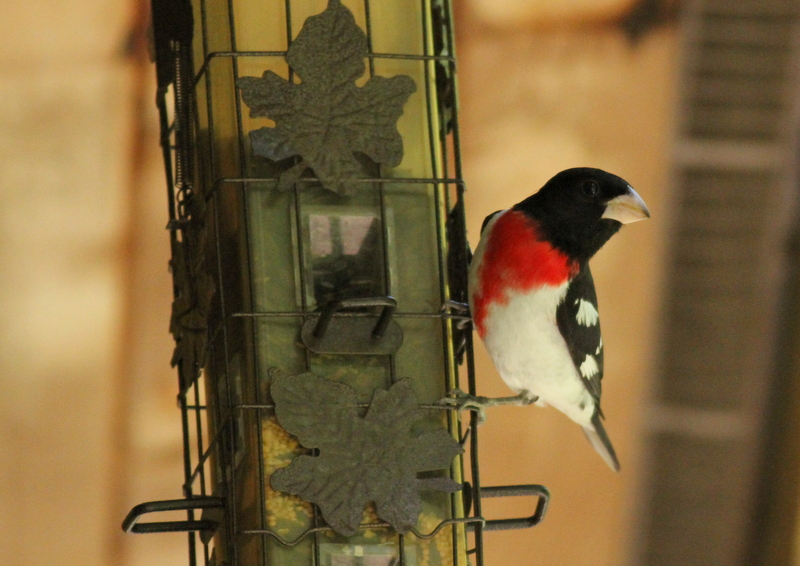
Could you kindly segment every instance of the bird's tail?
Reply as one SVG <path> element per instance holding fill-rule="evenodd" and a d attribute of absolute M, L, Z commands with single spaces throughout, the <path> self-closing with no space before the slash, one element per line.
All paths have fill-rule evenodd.
<path fill-rule="evenodd" d="M 615 451 L 602 423 L 599 411 L 595 411 L 591 421 L 591 426 L 584 426 L 583 430 L 587 438 L 595 449 L 601 456 L 604 460 L 615 472 L 619 472 L 620 466 Z"/>

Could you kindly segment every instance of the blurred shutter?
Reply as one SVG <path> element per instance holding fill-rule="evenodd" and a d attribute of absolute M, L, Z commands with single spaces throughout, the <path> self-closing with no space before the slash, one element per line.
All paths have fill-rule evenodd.
<path fill-rule="evenodd" d="M 663 345 L 652 405 L 648 417 L 650 446 L 639 563 L 649 566 L 743 565 L 755 502 L 757 460 L 763 444 L 764 411 L 772 369 L 785 248 L 793 206 L 793 157 L 790 150 L 795 123 L 794 69 L 796 65 L 795 26 L 800 5 L 792 0 L 697 0 L 684 5 L 682 89 L 673 176 L 674 190 L 672 249 L 668 265 L 663 316 Z"/>

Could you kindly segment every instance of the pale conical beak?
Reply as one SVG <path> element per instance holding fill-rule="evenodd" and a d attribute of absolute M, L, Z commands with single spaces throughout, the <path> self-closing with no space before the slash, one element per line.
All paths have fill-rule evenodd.
<path fill-rule="evenodd" d="M 650 214 L 646 205 L 639 195 L 629 185 L 628 192 L 609 201 L 601 218 L 606 218 L 616 220 L 624 224 L 630 223 L 645 219 L 650 218 Z"/>

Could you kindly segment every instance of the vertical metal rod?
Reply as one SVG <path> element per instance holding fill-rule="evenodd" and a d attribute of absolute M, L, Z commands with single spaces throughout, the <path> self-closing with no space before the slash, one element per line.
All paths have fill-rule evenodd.
<path fill-rule="evenodd" d="M 433 122 L 434 115 L 432 97 L 432 90 L 430 84 L 430 61 L 421 62 L 424 70 L 425 96 L 427 118 L 429 150 L 431 158 L 431 178 L 436 179 L 442 178 L 439 171 L 440 165 L 436 160 L 436 142 L 439 138 L 438 133 L 438 127 Z M 435 183 L 433 187 L 434 207 L 436 217 L 437 235 L 437 246 L 439 281 L 440 304 L 444 304 L 447 299 L 446 267 L 446 260 L 441 242 L 445 241 L 445 235 L 442 231 L 443 222 L 440 193 L 442 189 L 442 183 Z M 429 41 L 428 17 L 426 13 L 428 0 L 421 0 L 423 36 L 423 53 L 427 54 Z M 450 323 L 445 320 L 442 324 L 444 355 L 446 374 L 449 374 L 449 352 L 447 348 L 448 337 L 446 325 Z"/>
<path fill-rule="evenodd" d="M 448 298 L 446 268 L 447 262 L 442 244 L 446 239 L 446 235 L 443 231 L 444 224 L 441 206 L 444 201 L 442 191 L 447 189 L 447 185 L 442 183 L 434 183 L 433 188 L 433 195 L 437 234 L 437 246 L 440 304 L 444 305 Z M 431 76 L 429 67 L 433 62 L 426 61 L 422 63 L 424 67 L 425 90 L 429 145 L 432 166 L 431 177 L 435 179 L 441 178 L 440 171 L 441 164 L 436 161 L 436 144 L 439 139 L 438 130 L 438 124 L 434 124 L 433 97 L 430 81 Z M 444 375 L 449 376 L 453 370 L 450 356 L 449 341 L 450 333 L 448 332 L 451 321 L 442 318 L 441 325 L 444 371 Z M 421 4 L 423 16 L 423 53 L 428 54 L 429 37 L 427 6 L 428 8 L 428 0 L 421 0 Z M 447 148 L 442 148 L 445 153 Z"/>
<path fill-rule="evenodd" d="M 295 183 L 293 194 L 294 198 L 298 261 L 299 282 L 301 290 L 301 309 L 303 313 L 308 313 L 308 306 L 306 297 L 305 258 L 305 252 L 303 242 L 303 229 L 299 183 Z M 287 52 L 291 47 L 293 40 L 293 34 L 291 16 L 291 0 L 285 0 Z M 313 566 L 321 565 L 320 544 L 320 536 L 316 531 L 313 535 L 314 539 L 312 561 Z M 320 526 L 320 514 L 317 506 L 313 504 L 312 509 L 313 514 L 312 519 L 314 527 Z M 308 349 L 305 349 L 305 365 L 307 371 L 311 369 L 311 355 Z M 288 72 L 288 81 L 293 83 L 294 73 L 293 68 L 289 67 Z"/>
<path fill-rule="evenodd" d="M 222 470 L 223 479 L 227 485 L 227 494 L 229 525 L 229 537 L 228 544 L 233 563 L 238 565 L 236 544 L 237 530 L 237 514 L 235 480 L 235 459 L 231 453 L 229 475 L 225 469 Z M 216 191 L 210 201 L 214 211 L 214 224 L 215 228 L 214 241 L 217 263 L 216 267 L 217 289 L 221 311 L 220 315 L 223 322 L 227 317 L 225 304 L 226 298 L 224 286 L 221 239 L 220 234 L 220 207 L 219 202 L 222 192 Z M 226 419 L 217 421 L 217 423 L 225 423 L 229 434 L 228 450 L 234 450 L 235 442 L 235 415 L 232 414 L 231 403 L 230 371 L 228 341 L 228 329 L 227 324 L 222 324 L 221 328 L 223 348 L 224 368 L 224 381 L 227 406 L 224 410 Z M 218 401 L 219 411 L 223 411 Z M 216 384 L 211 385 L 218 391 Z"/>
<path fill-rule="evenodd" d="M 239 77 L 239 61 L 238 57 L 233 57 L 232 62 L 234 78 L 234 89 L 235 109 L 237 124 L 237 142 L 239 153 L 239 167 L 240 175 L 243 179 L 247 177 L 244 164 L 245 160 L 245 149 L 242 112 L 241 103 L 241 98 L 236 90 L 235 84 Z M 236 36 L 234 8 L 234 4 L 233 0 L 228 0 L 229 20 L 229 25 L 231 44 L 231 49 L 234 53 L 238 51 Z M 243 197 L 246 196 L 247 190 L 246 191 L 247 183 L 244 182 Z M 243 206 L 246 212 L 246 205 Z M 246 222 L 246 213 L 244 218 Z"/>
<path fill-rule="evenodd" d="M 373 185 L 373 190 L 377 189 L 378 194 L 380 215 L 384 282 L 386 295 L 393 296 L 391 276 L 390 256 L 388 247 L 389 231 L 389 227 L 387 223 L 385 189 L 385 183 L 378 183 L 377 186 Z M 370 4 L 370 0 L 364 0 L 365 18 L 367 47 L 369 55 L 373 54 L 372 32 Z M 388 365 L 390 383 L 394 383 L 397 379 L 396 372 L 396 363 L 395 356 L 390 353 Z M 368 69 L 370 80 L 375 74 L 375 66 L 373 57 L 368 57 Z M 383 168 L 379 163 L 377 177 L 383 179 Z"/>
<path fill-rule="evenodd" d="M 174 189 L 174 184 L 172 152 L 170 140 L 171 135 L 169 124 L 169 118 L 166 99 L 168 89 L 166 87 L 158 91 L 156 100 L 159 113 L 160 125 L 160 143 L 165 166 L 165 173 L 167 185 L 167 191 L 169 218 L 169 225 L 172 226 L 176 217 Z M 171 240 L 175 240 L 176 229 L 171 227 L 170 232 Z"/>
<path fill-rule="evenodd" d="M 458 94 L 457 88 L 453 88 L 452 121 L 453 150 L 454 164 L 454 177 L 457 179 L 463 179 L 460 145 L 460 132 L 458 118 L 459 109 Z M 454 87 L 457 70 L 455 60 L 455 52 L 456 48 L 455 39 L 453 35 L 452 25 L 448 27 L 448 36 L 450 51 L 450 56 L 454 58 L 446 64 L 449 64 Z M 452 19 L 452 10 L 449 2 L 447 2 L 448 14 L 448 19 Z M 461 188 L 463 194 L 463 185 Z"/>
<path fill-rule="evenodd" d="M 426 105 L 428 117 L 429 139 L 433 178 L 448 177 L 447 144 L 441 104 L 436 77 L 436 61 L 424 61 Z M 443 306 L 449 298 L 447 275 L 447 258 L 442 244 L 447 240 L 444 219 L 449 211 L 449 185 L 437 182 L 434 186 L 434 205 L 436 214 L 438 262 L 439 270 L 440 301 Z M 444 318 L 441 323 L 444 372 L 447 380 L 456 370 L 451 354 L 452 321 Z M 432 43 L 435 50 L 435 42 L 432 42 L 431 34 L 436 32 L 428 27 L 433 14 L 429 0 L 422 0 L 423 51 L 424 55 L 437 55 L 429 47 Z M 454 563 L 458 561 L 458 529 L 452 526 L 452 548 Z M 434 105 L 431 84 L 431 74 L 437 88 L 435 92 L 436 98 L 436 115 L 438 123 L 434 123 Z M 442 159 L 441 163 L 436 162 L 436 145 L 438 141 Z M 455 495 L 450 497 L 451 507 L 451 516 L 455 516 Z M 446 208 L 443 216 L 442 206 Z M 447 382 L 443 389 L 447 390 Z"/>
<path fill-rule="evenodd" d="M 209 161 L 210 175 L 212 180 L 216 178 L 215 173 L 213 139 L 213 119 L 210 68 L 210 64 L 205 76 L 206 92 L 206 117 L 209 131 L 208 142 L 208 147 L 210 151 Z M 200 4 L 201 10 L 201 29 L 203 54 L 204 61 L 209 52 L 208 35 L 208 25 L 207 0 L 201 0 Z M 208 545 L 206 542 L 204 552 L 205 562 L 207 566 L 209 561 L 208 552 Z M 195 101 L 195 105 L 199 112 L 199 107 L 197 107 L 196 95 L 192 95 Z M 200 160 L 201 165 L 205 168 L 205 160 Z M 199 191 L 196 198 L 204 198 Z M 215 403 L 216 412 L 219 413 L 218 403 Z M 198 187 L 198 189 L 205 189 L 205 187 Z M 220 423 L 218 417 L 215 422 Z M 203 222 L 208 221 L 207 216 Z M 193 532 L 191 536 L 197 536 Z M 200 178 L 205 180 L 205 176 Z M 206 417 L 210 417 L 207 412 Z"/>
<path fill-rule="evenodd" d="M 480 472 L 479 467 L 478 414 L 473 412 L 470 417 L 470 444 L 471 460 L 470 458 L 473 494 L 472 500 L 473 516 L 482 517 Z M 473 332 L 465 333 L 466 344 L 465 355 L 467 368 L 468 390 L 471 395 L 476 395 L 476 379 L 474 355 Z M 482 523 L 476 523 L 474 533 L 476 556 L 476 566 L 483 566 L 484 561 L 483 552 L 483 527 Z M 464 202 L 464 183 L 458 185 L 456 206 L 458 210 L 458 215 L 465 219 Z M 460 244 L 462 248 L 462 253 L 467 254 L 469 248 L 468 243 L 465 238 Z M 456 167 L 461 167 L 456 158 Z M 465 273 L 467 266 L 463 266 Z"/>
<path fill-rule="evenodd" d="M 245 182 L 241 184 L 241 231 L 240 236 L 244 248 L 242 256 L 246 258 L 242 276 L 247 281 L 246 288 L 250 293 L 246 298 L 247 303 L 246 308 L 250 308 L 253 304 L 252 297 L 252 286 L 249 282 L 252 267 L 250 259 L 250 239 L 248 211 L 249 183 Z M 236 121 L 236 128 L 239 163 L 239 173 L 241 178 L 250 177 L 245 168 L 246 152 L 244 137 L 243 115 L 241 104 L 241 98 L 236 90 L 236 83 L 239 77 L 239 57 L 233 57 L 234 93 Z M 231 48 L 232 53 L 238 52 L 234 6 L 233 0 L 228 0 L 228 13 Z M 260 520 L 263 524 L 266 512 L 265 505 L 264 482 L 260 482 L 259 491 L 261 498 L 259 513 Z M 259 444 L 259 456 L 262 452 L 261 445 L 261 424 L 259 420 L 256 433 Z M 240 417 L 243 424 L 246 418 L 240 410 L 239 415 L 232 415 L 232 423 L 238 422 Z M 266 562 L 266 540 L 262 539 L 262 557 Z M 251 332 L 254 360 L 256 351 L 255 332 Z M 259 477 L 263 477 L 263 460 L 259 457 Z M 255 379 L 256 396 L 258 389 L 258 380 Z M 253 367 L 253 375 L 257 376 L 257 369 Z M 253 324 L 253 321 L 248 321 L 244 324 Z M 248 356 L 244 355 L 244 359 L 248 361 Z M 255 416 L 260 416 L 260 410 Z M 231 434 L 235 436 L 233 428 Z M 244 387 L 240 386 L 243 392 Z"/>
<path fill-rule="evenodd" d="M 217 177 L 216 154 L 214 130 L 213 94 L 211 72 L 212 65 L 210 63 L 205 73 L 206 97 L 206 115 L 208 131 L 207 140 L 207 148 L 209 152 L 209 173 L 212 184 Z M 207 0 L 201 0 L 201 22 L 204 61 L 208 56 L 209 50 L 208 15 Z M 219 402 L 214 403 L 215 417 L 215 422 L 219 427 L 219 423 L 224 422 L 221 418 L 221 409 Z M 231 533 L 227 533 L 226 537 L 230 546 Z M 215 221 L 215 234 L 218 230 L 218 226 Z M 206 217 L 205 222 L 208 223 L 208 215 L 206 211 Z M 210 386 L 216 389 L 216 385 L 212 383 Z M 212 431 L 215 435 L 217 431 Z"/>
<path fill-rule="evenodd" d="M 300 200 L 299 187 L 296 183 L 294 190 L 295 212 L 297 231 L 299 268 L 301 292 L 301 304 L 303 313 L 308 313 L 308 307 L 306 297 L 306 286 L 304 270 L 305 266 L 304 245 L 303 247 L 302 217 L 300 209 Z M 321 559 L 319 546 L 320 542 L 319 532 L 313 534 L 314 539 L 313 565 L 321 564 Z M 312 519 L 315 527 L 320 526 L 320 513 L 316 504 L 312 506 L 313 515 Z M 305 347 L 305 363 L 306 371 L 311 370 L 311 352 Z"/>
<path fill-rule="evenodd" d="M 199 408 L 200 404 L 199 385 L 199 379 L 194 382 L 193 388 L 194 390 L 194 406 L 196 434 L 197 438 L 196 437 L 198 460 L 204 452 L 202 424 L 201 413 Z M 200 488 L 200 492 L 202 496 L 206 496 L 205 466 L 201 466 L 199 470 Z"/>
<path fill-rule="evenodd" d="M 364 4 L 366 28 L 366 32 L 368 52 L 371 56 L 373 54 L 372 31 L 371 25 L 370 6 L 369 0 L 364 0 Z M 374 57 L 368 57 L 369 73 L 370 77 L 374 76 L 375 72 L 374 65 Z"/>
<path fill-rule="evenodd" d="M 181 419 L 183 438 L 184 472 L 185 481 L 183 490 L 185 498 L 190 498 L 192 495 L 190 480 L 192 472 L 192 462 L 190 445 L 189 422 L 187 405 L 184 391 L 180 391 L 178 397 L 181 413 Z M 196 544 L 194 532 L 188 532 L 189 562 L 189 566 L 196 566 Z M 187 519 L 194 522 L 194 510 L 187 510 Z M 182 390 L 183 386 L 178 388 Z"/>
<path fill-rule="evenodd" d="M 195 414 L 195 425 L 197 433 L 197 447 L 198 461 L 204 452 L 203 431 L 200 397 L 199 389 L 201 380 L 198 378 L 194 383 L 193 387 L 194 391 L 194 405 L 193 410 Z M 201 496 L 207 496 L 205 465 L 199 467 L 200 492 Z M 208 543 L 200 541 L 203 547 L 204 564 L 208 564 L 209 559 L 208 550 Z"/>
<path fill-rule="evenodd" d="M 258 410 L 255 414 L 256 420 L 256 430 L 258 462 L 257 461 L 259 482 L 258 489 L 260 499 L 259 512 L 259 523 L 261 528 L 267 528 L 265 480 L 262 422 L 262 411 Z M 243 255 L 246 259 L 245 272 L 245 277 L 250 279 L 252 270 L 248 205 L 250 196 L 249 183 L 244 182 L 241 187 L 242 209 L 242 235 L 245 249 Z M 235 91 L 235 104 L 237 124 L 237 137 L 239 153 L 239 171 L 241 179 L 249 177 L 249 173 L 245 165 L 247 157 L 244 135 L 243 116 L 240 95 Z M 251 345 L 253 356 L 254 394 L 257 405 L 261 403 L 260 386 L 257 363 L 258 357 L 258 343 L 256 338 L 255 321 L 248 321 L 250 332 Z M 234 4 L 232 0 L 228 0 L 229 12 L 229 24 L 231 36 L 231 48 L 232 52 L 238 52 L 235 24 Z M 262 565 L 267 566 L 268 542 L 266 537 L 261 537 Z M 238 80 L 239 76 L 238 57 L 233 57 L 234 86 Z M 252 284 L 248 283 L 246 287 L 249 291 L 248 302 L 248 308 L 254 304 L 252 293 Z M 242 421 L 246 418 L 242 412 Z"/>
<path fill-rule="evenodd" d="M 213 105 L 212 78 L 212 62 L 210 61 L 205 73 L 204 77 L 206 85 L 206 113 L 208 125 L 208 137 L 209 162 L 210 168 L 209 172 L 211 181 L 210 187 L 214 185 L 218 176 L 217 160 L 215 144 L 215 135 Z M 204 58 L 207 58 L 209 54 L 208 35 L 208 27 L 207 0 L 201 0 L 201 7 L 202 29 Z"/>
<path fill-rule="evenodd" d="M 473 492 L 472 503 L 474 517 L 482 517 L 480 469 L 479 464 L 478 415 L 472 412 L 470 419 L 470 447 L 471 457 L 470 462 Z M 463 179 L 463 174 L 460 147 L 460 133 L 458 115 L 458 91 L 454 87 L 453 91 L 452 124 L 454 172 L 455 179 Z M 476 395 L 476 380 L 474 355 L 473 332 L 466 332 L 465 354 L 467 369 L 468 389 L 470 394 Z M 484 562 L 483 545 L 483 527 L 481 523 L 476 523 L 474 534 L 476 557 L 476 566 L 483 566 Z M 447 29 L 450 54 L 454 59 L 449 63 L 452 77 L 454 82 L 456 75 L 456 66 L 455 61 L 456 47 L 452 24 Z M 458 215 L 466 222 L 464 195 L 466 186 L 462 182 L 457 185 L 456 205 Z M 463 257 L 469 257 L 469 245 L 466 237 L 460 244 L 462 248 Z M 446 0 L 447 18 L 452 22 L 452 5 Z M 464 265 L 462 276 L 467 277 L 468 266 Z"/>
<path fill-rule="evenodd" d="M 287 53 L 292 44 L 293 38 L 292 26 L 291 17 L 291 4 L 290 0 L 285 0 L 284 4 L 285 10 L 286 25 L 287 47 Z M 289 66 L 288 79 L 292 83 L 294 74 L 293 69 Z"/>
<path fill-rule="evenodd" d="M 260 508 L 260 529 L 268 529 L 266 507 L 266 475 L 264 466 L 263 427 L 262 425 L 264 417 L 260 408 L 255 412 L 256 418 L 258 448 L 257 452 L 258 456 L 258 468 Z M 268 542 L 267 537 L 261 537 L 262 557 L 262 565 L 267 566 Z M 261 404 L 260 384 L 257 379 L 255 386 L 255 396 L 257 404 Z M 252 326 L 255 326 L 255 321 Z M 255 338 L 255 331 L 253 335 Z"/>
<path fill-rule="evenodd" d="M 470 446 L 472 454 L 473 504 L 474 516 L 481 517 L 482 512 L 480 482 L 477 451 L 478 449 L 478 435 L 477 431 L 478 425 L 478 414 L 472 413 L 470 419 L 471 436 L 470 437 Z M 483 556 L 483 523 L 476 523 L 474 532 L 476 556 L 476 562 L 477 566 L 483 566 L 484 561 Z"/>
<path fill-rule="evenodd" d="M 263 420 L 271 416 L 271 412 L 259 409 L 255 411 L 256 425 L 256 436 L 258 444 L 257 452 L 258 462 L 258 476 L 259 484 L 258 488 L 260 505 L 260 529 L 268 529 L 268 520 L 266 506 L 266 482 L 265 459 L 263 435 Z M 251 346 L 253 354 L 253 371 L 255 376 L 254 391 L 256 405 L 263 405 L 267 400 L 262 398 L 261 389 L 261 376 L 259 372 L 259 361 L 261 354 L 259 347 L 259 339 L 260 327 L 266 323 L 259 320 L 253 320 L 249 322 L 251 333 Z M 267 537 L 261 536 L 262 566 L 267 566 L 268 560 L 269 542 Z M 248 273 L 252 273 L 249 253 L 251 236 L 248 223 L 245 232 L 247 240 Z M 254 305 L 252 282 L 248 287 L 250 291 L 250 304 Z M 245 192 L 245 211 L 247 211 L 247 198 L 249 198 L 249 192 Z"/>
<path fill-rule="evenodd" d="M 405 539 L 405 535 L 398 533 L 398 566 L 406 566 L 406 562 Z"/>
<path fill-rule="evenodd" d="M 437 97 L 439 109 L 439 142 L 442 149 L 442 168 L 446 178 L 450 178 L 450 167 L 448 137 L 445 101 Z M 443 2 L 441 6 L 442 25 L 449 29 L 451 23 L 449 2 Z M 451 529 L 451 535 L 454 558 L 456 563 L 459 546 L 459 529 L 454 525 Z M 451 34 L 445 35 L 445 30 L 432 30 L 433 33 L 442 33 L 443 37 L 441 39 L 443 47 L 448 53 L 452 53 Z M 451 186 L 447 184 L 444 188 L 444 201 L 445 211 L 449 214 L 453 207 L 450 196 Z M 450 497 L 451 505 L 451 516 L 455 517 L 458 510 L 456 498 L 464 496 L 460 493 L 455 493 Z M 455 77 L 450 68 L 449 83 L 451 91 L 455 91 Z M 448 364 L 452 364 L 452 370 L 456 375 L 457 380 L 458 369 L 455 365 L 455 359 L 448 356 Z M 438 74 L 439 65 L 444 65 L 444 62 L 437 61 L 433 63 L 434 75 Z M 448 253 L 452 253 L 449 248 L 461 245 L 461 242 L 451 242 L 448 237 Z M 453 325 L 451 320 L 449 337 L 453 337 Z M 456 426 L 460 438 L 461 432 L 461 426 L 459 421 Z M 430 55 L 442 55 L 443 53 L 434 52 Z M 463 510 L 463 498 L 460 506 Z M 456 151 L 455 142 L 452 150 Z M 437 78 L 436 83 L 438 88 L 439 82 Z M 448 276 L 449 274 L 449 259 L 448 261 Z M 446 375 L 451 375 L 449 370 Z M 452 352 L 455 356 L 455 348 Z"/>
<path fill-rule="evenodd" d="M 231 401 L 230 392 L 230 383 L 229 362 L 226 357 L 226 364 L 225 385 L 228 392 L 228 399 L 229 405 L 228 412 L 231 416 L 227 423 L 228 441 L 228 447 L 231 452 L 230 465 L 230 475 L 228 480 L 230 492 L 230 516 L 231 530 L 233 534 L 231 549 L 232 561 L 234 565 L 239 565 L 238 552 L 238 543 L 239 537 L 238 530 L 238 512 L 236 482 L 236 460 L 235 456 L 236 450 L 236 430 L 237 424 L 236 415 L 231 411 L 230 406 Z M 226 342 L 225 344 L 226 355 L 228 350 Z"/>
<path fill-rule="evenodd" d="M 303 227 L 301 210 L 300 183 L 295 183 L 293 190 L 297 244 L 297 260 L 299 277 L 301 308 L 303 314 L 309 311 L 306 295 L 305 252 L 303 240 Z M 287 51 L 291 47 L 292 41 L 291 9 L 290 0 L 285 0 L 287 44 Z M 310 352 L 305 348 L 305 359 L 306 370 L 309 370 L 311 365 Z M 288 69 L 289 81 L 291 82 L 294 75 L 294 70 L 290 67 Z"/>

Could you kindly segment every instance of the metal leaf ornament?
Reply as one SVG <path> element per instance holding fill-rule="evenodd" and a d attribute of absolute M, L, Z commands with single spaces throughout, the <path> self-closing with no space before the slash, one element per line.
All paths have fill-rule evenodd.
<path fill-rule="evenodd" d="M 173 367 L 179 367 L 180 385 L 182 391 L 189 387 L 198 376 L 205 363 L 207 348 L 207 320 L 213 297 L 216 292 L 215 279 L 209 275 L 204 252 L 206 245 L 208 226 L 205 220 L 205 199 L 200 195 L 185 192 L 181 216 L 183 220 L 190 220 L 181 226 L 181 241 L 173 243 L 170 264 L 176 290 L 173 301 L 170 328 L 176 343 L 171 363 Z"/>
<path fill-rule="evenodd" d="M 337 0 L 330 0 L 325 11 L 308 19 L 288 51 L 286 60 L 302 81 L 298 84 L 288 81 L 271 71 L 266 71 L 262 77 L 242 77 L 236 81 L 252 117 L 266 117 L 275 121 L 275 127 L 265 127 L 249 133 L 254 154 L 276 161 L 298 155 L 303 159 L 280 176 L 277 189 L 287 190 L 296 182 L 307 168 L 311 168 L 324 187 L 341 195 L 354 194 L 361 167 L 353 152 L 362 153 L 374 161 L 392 167 L 399 165 L 403 155 L 402 139 L 396 127 L 408 97 L 417 89 L 413 79 L 405 75 L 390 77 L 373 76 L 360 88 L 355 83 L 365 72 L 364 59 L 368 56 L 367 37 L 357 25 L 351 12 Z"/>
<path fill-rule="evenodd" d="M 274 489 L 294 494 L 319 506 L 324 520 L 337 532 L 346 536 L 355 535 L 367 502 L 374 502 L 378 516 L 400 533 L 415 525 L 422 508 L 419 491 L 426 488 L 455 493 L 461 485 L 446 477 L 419 479 L 416 473 L 448 468 L 456 455 L 463 453 L 462 448 L 445 429 L 417 431 L 422 414 L 409 380 L 399 380 L 387 390 L 376 390 L 366 415 L 360 418 L 356 391 L 347 385 L 307 373 L 294 376 L 273 375 L 271 393 L 276 405 L 276 415 L 281 426 L 297 437 L 302 446 L 319 449 L 319 456 L 300 455 L 290 465 L 272 473 L 271 484 Z"/>

